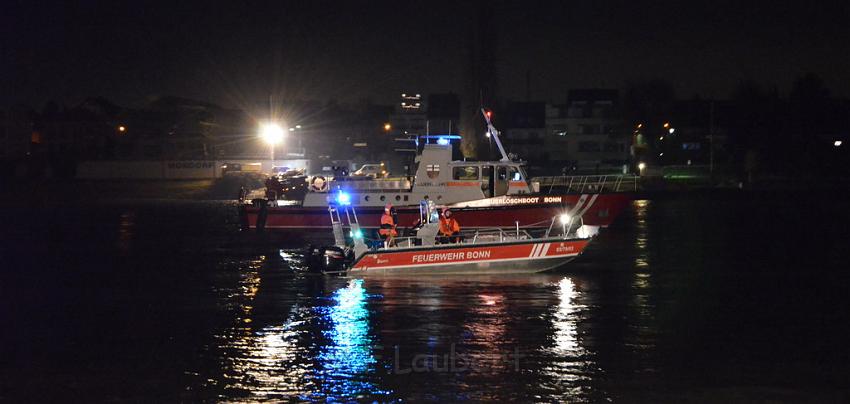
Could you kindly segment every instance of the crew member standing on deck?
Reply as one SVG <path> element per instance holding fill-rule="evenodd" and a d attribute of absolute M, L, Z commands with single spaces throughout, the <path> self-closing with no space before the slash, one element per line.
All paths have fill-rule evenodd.
<path fill-rule="evenodd" d="M 439 223 L 439 231 L 441 242 L 451 242 L 456 243 L 460 241 L 460 227 L 458 222 L 452 217 L 452 213 L 449 209 L 445 209 Z"/>
<path fill-rule="evenodd" d="M 393 213 L 393 208 L 391 204 L 387 204 L 385 207 L 384 212 L 381 218 L 381 223 L 379 231 L 379 235 L 384 242 L 384 247 L 392 246 L 394 242 L 394 237 L 398 235 L 396 229 L 397 225 L 395 217 Z"/>

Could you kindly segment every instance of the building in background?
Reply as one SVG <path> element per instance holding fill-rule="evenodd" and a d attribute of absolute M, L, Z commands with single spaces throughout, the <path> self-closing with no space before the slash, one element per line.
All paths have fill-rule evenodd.
<path fill-rule="evenodd" d="M 501 138 L 507 153 L 514 155 L 518 158 L 527 161 L 529 171 L 533 173 L 541 171 L 546 157 L 546 150 L 544 146 L 546 131 L 546 102 L 511 102 L 506 106 L 500 121 L 504 127 Z M 489 155 L 493 158 L 498 158 L 499 153 L 492 141 L 489 145 Z"/>
<path fill-rule="evenodd" d="M 610 89 L 575 89 L 569 91 L 566 104 L 547 107 L 546 113 L 546 127 L 545 150 L 542 156 L 551 171 L 560 167 L 561 172 L 593 173 L 622 172 L 623 166 L 630 164 L 630 136 L 624 132 L 624 122 L 618 90 Z"/>

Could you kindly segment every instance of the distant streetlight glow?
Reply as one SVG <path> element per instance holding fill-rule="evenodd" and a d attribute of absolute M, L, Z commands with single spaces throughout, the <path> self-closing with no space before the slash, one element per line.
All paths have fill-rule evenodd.
<path fill-rule="evenodd" d="M 646 165 L 644 162 L 640 162 L 639 164 L 638 162 L 639 175 L 641 175 L 642 177 L 643 172 L 646 167 Z"/>
<path fill-rule="evenodd" d="M 675 128 L 669 128 L 668 132 L 670 133 L 668 134 L 674 134 L 675 130 Z"/>
<path fill-rule="evenodd" d="M 261 138 L 270 146 L 270 172 L 274 172 L 274 156 L 275 146 L 283 141 L 285 133 L 283 128 L 279 123 L 272 122 L 261 123 L 259 134 Z"/>
<path fill-rule="evenodd" d="M 117 126 L 119 127 L 117 128 L 119 132 L 124 132 L 126 131 L 126 127 L 122 125 L 121 126 Z"/>
<path fill-rule="evenodd" d="M 273 122 L 269 122 L 261 124 L 259 133 L 261 138 L 268 144 L 273 146 L 283 141 L 284 135 L 284 131 L 282 127 L 278 124 Z"/>
<path fill-rule="evenodd" d="M 386 131 L 390 131 L 392 127 L 390 123 L 385 123 L 384 126 L 384 130 Z"/>
<path fill-rule="evenodd" d="M 835 140 L 833 144 L 835 146 L 833 147 L 838 147 L 842 146 L 843 142 L 840 140 Z"/>
<path fill-rule="evenodd" d="M 665 129 L 670 127 L 670 123 L 669 122 L 665 122 L 663 125 L 663 126 Z"/>

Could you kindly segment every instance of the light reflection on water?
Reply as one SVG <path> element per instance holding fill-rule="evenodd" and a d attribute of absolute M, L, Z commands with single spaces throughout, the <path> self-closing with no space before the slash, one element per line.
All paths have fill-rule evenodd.
<path fill-rule="evenodd" d="M 354 397 L 367 394 L 383 394 L 375 386 L 362 377 L 369 373 L 374 373 L 376 360 L 372 353 L 374 338 L 370 333 L 369 312 L 366 306 L 368 296 L 363 286 L 363 280 L 357 279 L 349 281 L 346 287 L 338 289 L 331 297 L 332 305 L 316 308 L 322 322 L 326 324 L 323 334 L 330 342 L 320 347 L 317 357 L 321 369 L 317 376 L 320 380 L 323 395 L 330 397 Z"/>
<path fill-rule="evenodd" d="M 423 391 L 406 391 L 418 398 L 439 397 L 447 392 L 430 391 L 429 384 L 446 377 L 470 377 L 502 380 L 540 374 L 549 380 L 544 388 L 559 392 L 557 397 L 588 398 L 587 380 L 598 367 L 578 331 L 579 322 L 586 320 L 583 294 L 573 277 L 560 275 L 525 278 L 485 278 L 402 280 L 320 279 L 314 294 L 305 293 L 289 299 L 291 307 L 279 316 L 284 320 L 266 324 L 268 314 L 255 314 L 253 305 L 272 287 L 261 277 L 263 260 L 247 261 L 238 292 L 227 297 L 239 301 L 239 312 L 244 314 L 217 337 L 216 354 L 222 373 L 207 380 L 207 387 L 218 390 L 220 398 L 255 400 L 298 398 L 304 400 L 367 400 L 390 401 L 406 397 L 394 390 L 427 375 L 427 382 L 420 387 Z M 415 326 L 402 320 L 394 325 L 402 328 L 380 329 L 376 317 L 416 315 L 418 311 L 428 318 Z M 445 398 L 458 397 L 477 398 L 523 396 L 509 387 L 502 393 L 452 393 Z M 549 342 L 536 351 L 521 345 L 526 332 L 542 333 Z M 534 314 L 545 322 L 531 329 L 524 319 Z M 464 355 L 451 370 L 446 363 L 449 354 Z M 475 385 L 461 384 L 463 390 Z M 418 364 L 425 367 L 411 372 Z M 425 361 L 413 359 L 424 355 Z"/>
<path fill-rule="evenodd" d="M 635 255 L 635 268 L 639 270 L 647 270 L 650 265 L 650 261 L 648 253 L 648 242 L 649 238 L 648 233 L 648 212 L 650 207 L 651 201 L 647 200 L 638 200 L 633 202 L 634 221 L 635 235 L 634 244 L 637 251 Z"/>
<path fill-rule="evenodd" d="M 559 303 L 554 313 L 553 326 L 555 330 L 554 338 L 555 342 L 554 353 L 561 356 L 580 357 L 586 353 L 584 349 L 579 343 L 577 331 L 577 323 L 578 313 L 583 307 L 575 302 L 581 293 L 576 290 L 576 285 L 570 277 L 565 277 L 558 282 L 558 293 Z"/>
<path fill-rule="evenodd" d="M 242 316 L 237 316 L 234 325 L 216 336 L 217 344 L 215 351 L 220 358 L 221 375 L 207 379 L 206 386 L 221 392 L 220 397 L 240 397 L 249 401 L 300 397 L 305 400 L 350 399 L 386 394 L 369 381 L 367 375 L 376 372 L 376 359 L 372 353 L 375 342 L 370 330 L 367 300 L 374 297 L 367 294 L 362 280 L 352 280 L 326 297 L 300 296 L 296 298 L 281 324 L 262 325 L 267 319 L 252 319 L 255 301 L 263 293 L 261 273 L 266 256 L 257 260 L 246 262 L 246 271 L 242 274 L 238 291 L 227 295 L 228 300 L 238 302 L 237 307 Z"/>
<path fill-rule="evenodd" d="M 635 318 L 639 320 L 635 327 L 636 335 L 635 342 L 628 344 L 641 354 L 645 355 L 655 350 L 655 339 L 657 331 L 654 317 L 655 308 L 654 303 L 650 300 L 652 285 L 652 268 L 653 262 L 652 258 L 653 248 L 651 244 L 649 215 L 653 206 L 651 200 L 635 200 L 633 204 L 633 225 L 635 241 L 634 261 L 633 296 L 633 306 L 636 311 Z"/>

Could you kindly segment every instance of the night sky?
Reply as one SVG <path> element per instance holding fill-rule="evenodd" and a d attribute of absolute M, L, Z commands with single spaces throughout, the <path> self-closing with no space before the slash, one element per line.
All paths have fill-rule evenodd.
<path fill-rule="evenodd" d="M 835 95 L 850 96 L 850 7 L 844 3 L 799 2 L 793 3 L 712 1 L 708 2 L 482 2 L 478 3 L 422 1 L 368 2 L 283 1 L 265 2 L 74 2 L 4 1 L 2 16 L 2 54 L 0 82 L 1 106 L 23 103 L 39 108 L 49 99 L 71 104 L 87 96 L 100 95 L 126 106 L 140 106 L 156 95 L 177 95 L 250 110 L 266 103 L 270 94 L 287 99 L 394 102 L 400 92 L 460 92 L 464 89 L 467 37 L 475 5 L 493 8 L 492 40 L 496 50 L 500 97 L 524 100 L 526 92 L 526 72 L 530 70 L 532 99 L 562 102 L 569 87 L 621 87 L 629 81 L 663 77 L 675 87 L 678 96 L 726 97 L 741 79 L 752 79 L 786 93 L 795 77 L 809 71 L 820 75 Z"/>

